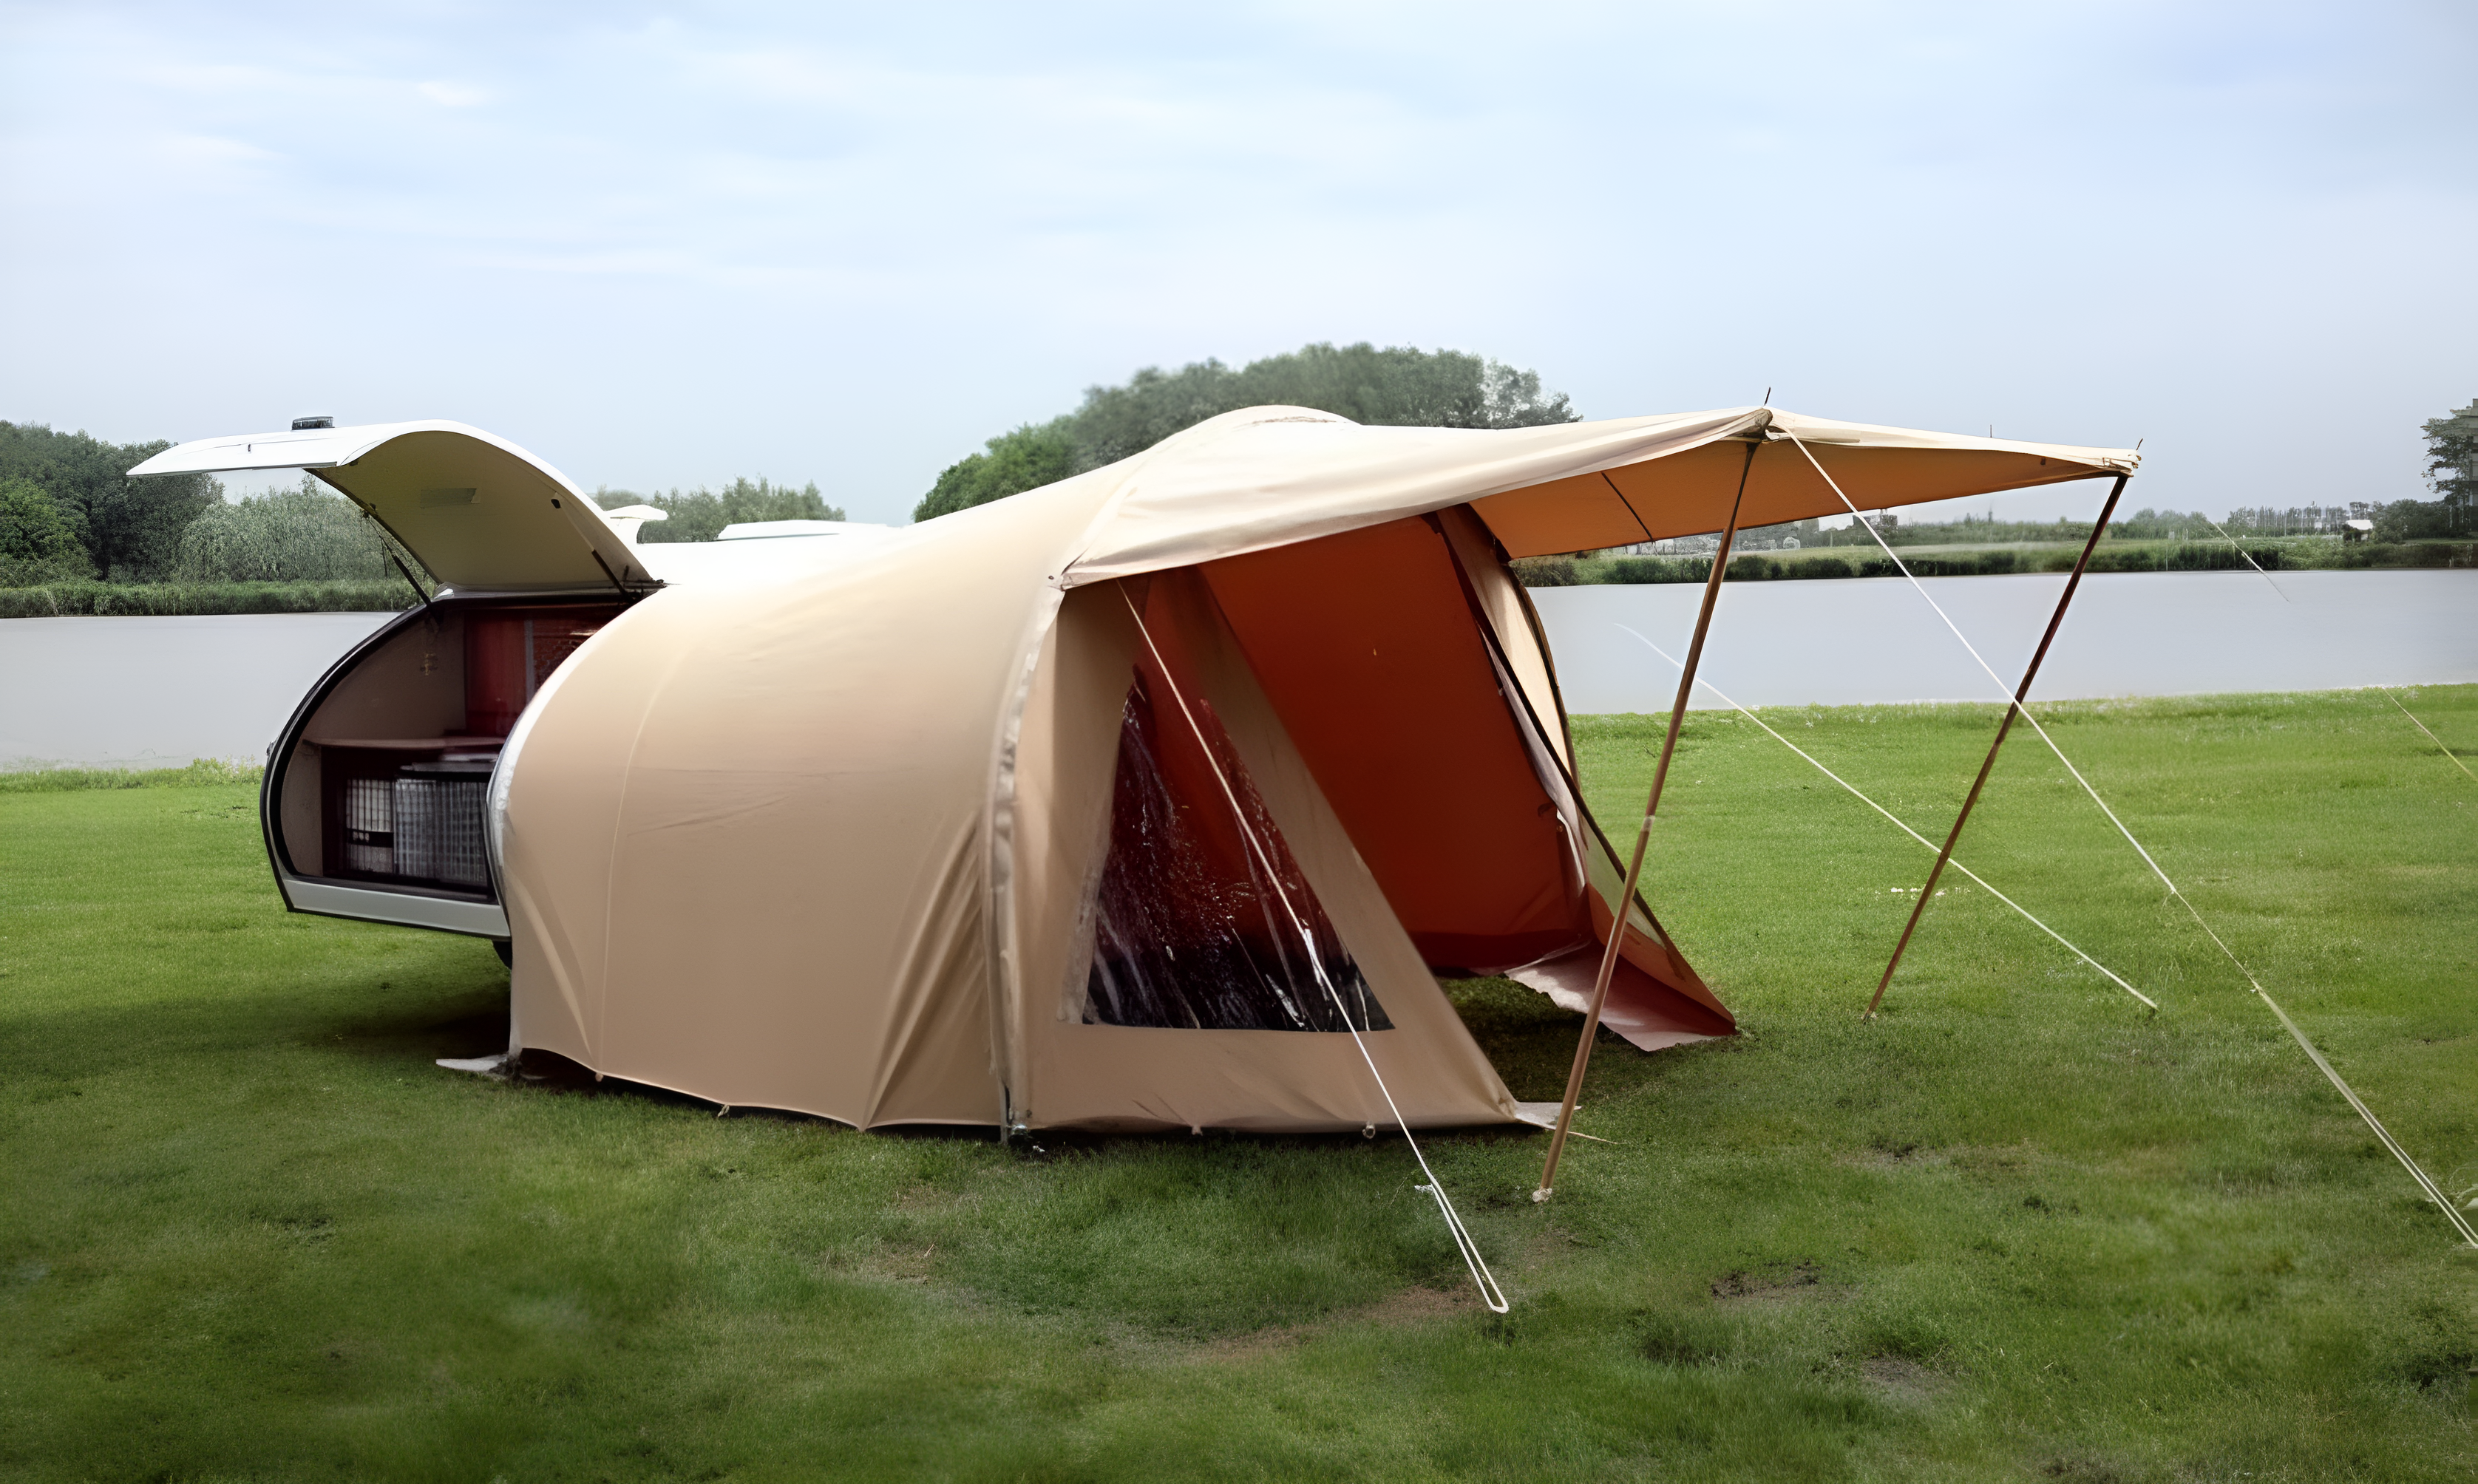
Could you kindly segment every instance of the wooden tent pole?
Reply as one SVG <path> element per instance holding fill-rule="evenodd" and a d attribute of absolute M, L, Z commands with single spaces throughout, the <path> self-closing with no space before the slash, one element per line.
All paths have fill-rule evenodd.
<path fill-rule="evenodd" d="M 1661 795 L 1735 535 L 1752 462 L 1763 440 L 1759 431 L 1749 441 L 1735 496 L 1709 572 L 1643 817 L 1618 900 L 1611 904 L 1612 921 L 1540 1181 L 1532 1195 L 1533 1202 L 1545 1202 L 1553 1194 L 1555 1171 L 1567 1140 L 1622 943 L 1627 918 L 1634 901 L 1654 818 Z"/>
<path fill-rule="evenodd" d="M 1977 776 L 1938 855 L 1862 1019 L 1873 1019 L 1969 817 L 1988 778 L 2012 723 L 2022 710 L 2027 693 L 2073 599 L 2080 581 L 2131 476 L 2120 473 L 2075 566 L 2044 634 L 2028 666 Z"/>

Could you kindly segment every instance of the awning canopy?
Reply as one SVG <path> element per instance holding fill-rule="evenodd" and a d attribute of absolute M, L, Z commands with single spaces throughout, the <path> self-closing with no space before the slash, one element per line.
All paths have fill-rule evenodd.
<path fill-rule="evenodd" d="M 1722 528 L 1744 468 L 1748 479 L 1740 524 L 1749 527 L 1846 513 L 1800 446 L 1804 444 L 1861 511 L 2132 472 L 2139 461 L 2135 451 L 1997 440 L 1828 420 L 1759 407 L 1506 430 L 1369 427 L 1306 408 L 1260 408 L 1227 414 L 1192 428 L 1125 463 L 1122 487 L 1085 550 L 1061 579 L 1071 585 L 1226 557 L 1471 502 L 1511 556 L 1589 550 Z"/>

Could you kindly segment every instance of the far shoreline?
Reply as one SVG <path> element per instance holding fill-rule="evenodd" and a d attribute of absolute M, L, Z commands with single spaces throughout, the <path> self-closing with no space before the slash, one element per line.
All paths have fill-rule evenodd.
<path fill-rule="evenodd" d="M 0 589 L 0 619 L 19 618 L 402 612 L 420 602 L 405 581 L 392 578 L 304 582 L 129 584 L 82 579 Z M 2289 537 L 2244 542 L 2113 540 L 2102 541 L 2088 569 L 2095 573 L 2212 571 L 2411 570 L 2478 568 L 2478 541 L 2342 542 L 2328 537 Z M 1516 559 L 1514 568 L 1527 588 L 1705 582 L 1711 559 L 1695 553 L 1649 554 L 1619 548 L 1602 552 Z M 2007 541 L 1896 544 L 1893 548 L 1911 574 L 1924 578 L 2067 572 L 2082 549 L 2079 542 Z M 1799 547 L 1769 545 L 1735 553 L 1723 581 L 1858 580 L 1903 575 L 1880 548 L 1844 544 Z"/>

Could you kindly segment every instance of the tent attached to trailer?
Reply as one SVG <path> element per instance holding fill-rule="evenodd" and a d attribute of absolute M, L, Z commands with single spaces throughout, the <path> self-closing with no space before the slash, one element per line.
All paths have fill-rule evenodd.
<path fill-rule="evenodd" d="M 1126 1129 L 1352 1130 L 1394 1122 L 1360 1044 L 1410 1127 L 1514 1121 L 1524 1116 L 1436 985 L 1438 973 L 1505 973 L 1577 1007 L 1619 933 L 1606 1022 L 1645 1049 L 1732 1034 L 1733 1019 L 1640 897 L 1617 909 L 1624 870 L 1582 800 L 1552 658 L 1509 560 L 1622 544 L 1829 514 L 2123 473 L 2134 455 L 1826 422 L 1765 408 L 1496 431 L 1368 427 L 1302 408 L 1262 408 L 1217 416 L 1126 461 L 1041 490 L 862 541 L 733 543 L 839 549 L 829 558 L 739 565 L 630 542 L 563 478 L 509 445 L 448 423 L 327 431 L 316 471 L 394 531 L 448 589 L 339 665 L 280 742 L 266 790 L 269 846 L 294 906 L 506 938 L 513 950 L 513 1050 L 553 1051 L 596 1071 L 728 1104 L 809 1112 L 863 1127 L 908 1123 Z M 458 765 L 472 773 L 488 881 L 408 876 L 417 828 L 439 836 Z M 251 466 L 217 459 L 298 457 L 240 439 L 182 445 L 137 472 Z M 344 817 L 395 800 L 383 832 Z M 435 705 L 394 695 L 437 681 Z"/>

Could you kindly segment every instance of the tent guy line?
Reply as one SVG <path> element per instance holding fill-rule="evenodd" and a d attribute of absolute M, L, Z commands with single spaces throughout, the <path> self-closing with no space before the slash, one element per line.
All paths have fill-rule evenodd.
<path fill-rule="evenodd" d="M 1923 846 L 1934 851 L 1938 846 L 1768 724 L 1753 711 L 1734 700 L 1707 678 L 1699 676 L 1696 683 L 1758 726 L 1763 731 Z M 2158 1011 L 2159 1004 L 2133 986 L 1956 859 L 1951 866 L 2152 1011 Z M 1680 663 L 1643 635 L 1623 623 L 1618 626 L 1675 667 Z"/>
<path fill-rule="evenodd" d="M 2004 681 L 1871 523 L 1865 522 L 1850 500 L 1803 441 L 1790 435 L 1790 440 L 1796 444 L 1827 485 L 1867 530 L 1897 568 L 2003 693 L 2006 690 Z M 2025 702 L 2019 712 L 2062 765 L 2173 895 L 2177 893 L 2176 885 L 2049 734 Z"/>
<path fill-rule="evenodd" d="M 1222 766 L 1136 605 L 1121 584 L 1119 592 L 1208 766 L 1245 839 L 1302 943 L 1311 971 L 1329 996 L 1429 1183 L 1416 1188 L 1432 1195 L 1484 1304 L 1495 1314 L 1506 1314 L 1510 1305 L 1421 1149 L 1339 993 L 1326 972 L 1314 933 L 1293 904 L 1277 869 Z"/>
<path fill-rule="evenodd" d="M 2306 1055 L 2394 1157 L 2423 1192 L 2439 1207 L 2468 1246 L 2478 1250 L 2478 1233 L 2438 1185 L 2342 1078 L 2285 1011 L 2267 993 L 2190 904 L 2178 896 L 2202 930 L 2228 958 Z"/>
<path fill-rule="evenodd" d="M 2287 594 L 2242 545 L 2218 523 L 2204 516 L 2207 523 L 2222 536 L 2250 566 L 2269 584 L 2274 591 L 2286 602 L 2290 601 Z"/>
<path fill-rule="evenodd" d="M 2385 688 L 2384 692 L 2410 721 L 2431 741 L 2435 742 L 2445 758 L 2474 781 L 2478 781 L 2478 773 L 2473 773 L 2466 765 L 2402 703 L 2392 690 Z"/>
<path fill-rule="evenodd" d="M 2186 896 L 2047 733 L 2026 705 L 2017 700 L 2014 705 L 2062 764 L 2194 920 L 2197 926 L 2223 954 L 2309 1058 L 2406 1170 L 2424 1195 L 2440 1208 L 2466 1245 L 2478 1249 L 2478 1234 L 2438 1185 L 2355 1093 Z M 2003 681 L 1871 524 L 1868 531 L 1905 577 L 2002 690 Z M 1792 435 L 1788 436 L 1856 518 L 1858 512 L 1804 442 Z"/>

